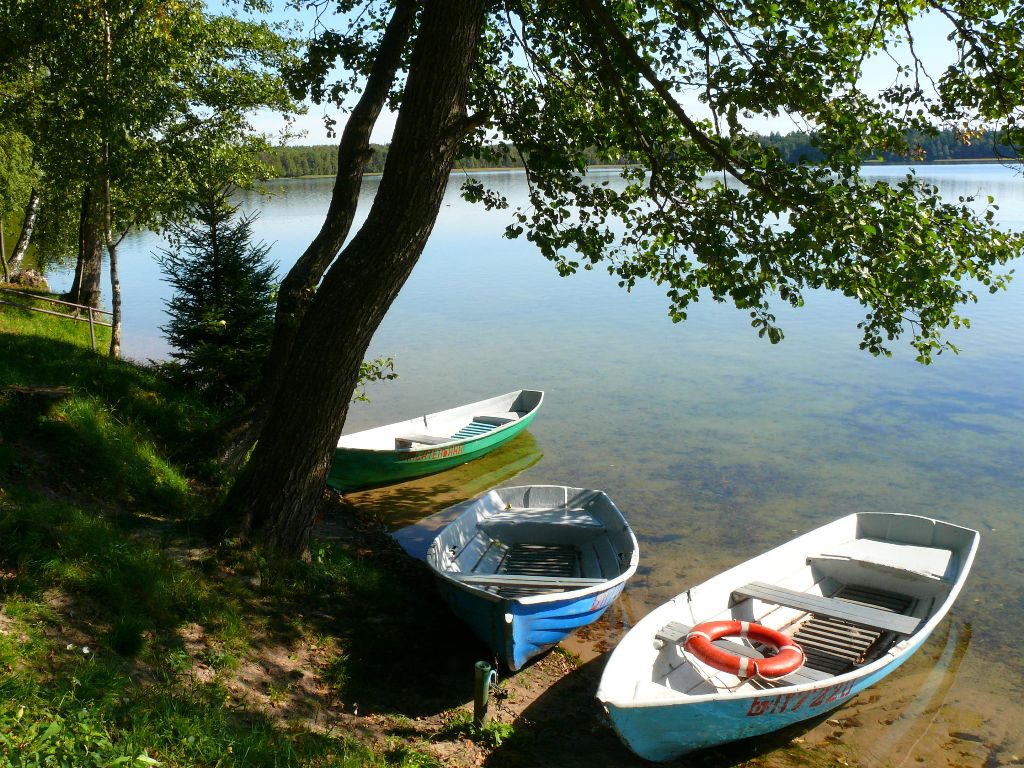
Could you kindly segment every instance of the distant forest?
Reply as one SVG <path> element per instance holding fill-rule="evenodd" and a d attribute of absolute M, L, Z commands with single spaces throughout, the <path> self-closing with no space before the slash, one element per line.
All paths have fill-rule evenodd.
<path fill-rule="evenodd" d="M 999 143 L 997 132 L 987 131 L 973 138 L 970 144 L 965 144 L 952 130 L 945 130 L 934 136 L 915 134 L 908 135 L 908 143 L 914 153 L 910 156 L 883 153 L 882 158 L 872 157 L 865 160 L 904 164 L 910 163 L 975 162 L 997 159 L 1012 159 L 1017 157 L 1016 151 L 1011 147 Z M 776 147 L 787 161 L 793 163 L 814 163 L 822 160 L 822 153 L 813 145 L 813 136 L 803 133 L 790 133 L 784 135 L 773 133 L 760 139 L 763 144 Z"/>
<path fill-rule="evenodd" d="M 963 143 L 953 131 L 942 131 L 937 136 L 912 135 L 909 142 L 914 151 L 913 157 L 884 154 L 880 161 L 891 163 L 977 162 L 986 160 L 1016 158 L 1016 153 L 1010 146 L 998 144 L 996 132 L 985 132 L 968 144 Z M 317 145 L 313 146 L 295 146 L 275 148 L 263 158 L 277 171 L 277 177 L 334 176 L 337 172 L 337 145 Z M 760 137 L 763 144 L 776 147 L 789 163 L 816 163 L 823 156 L 814 145 L 812 136 L 804 133 L 772 134 Z M 487 168 L 515 168 L 523 166 L 518 156 L 507 147 L 498 147 L 486 157 L 467 157 L 457 161 L 456 168 L 476 169 Z M 382 171 L 387 152 L 387 145 L 374 144 L 370 146 L 373 154 L 366 169 L 366 173 L 378 173 Z M 587 153 L 591 165 L 609 164 L 594 153 Z M 621 158 L 619 164 L 628 162 L 627 158 Z"/>
<path fill-rule="evenodd" d="M 263 158 L 277 171 L 277 177 L 333 176 L 337 174 L 337 145 L 317 145 L 315 146 L 292 146 L 275 148 Z M 510 168 L 523 167 L 518 157 L 507 148 L 501 147 L 495 149 L 492 156 L 485 158 L 462 158 L 456 162 L 456 168 Z M 367 173 L 382 173 L 388 149 L 386 145 L 371 144 L 372 155 L 366 169 Z"/>

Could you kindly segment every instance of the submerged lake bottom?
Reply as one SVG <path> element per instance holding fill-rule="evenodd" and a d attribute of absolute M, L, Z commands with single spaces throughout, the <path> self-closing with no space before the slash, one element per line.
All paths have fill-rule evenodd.
<path fill-rule="evenodd" d="M 805 765 L 806 749 L 819 746 L 816 758 L 842 753 L 849 765 L 1007 766 L 1021 764 L 1020 703 L 1015 669 L 1005 669 L 1006 678 L 994 674 L 985 649 L 978 647 L 966 600 L 973 609 L 984 609 L 984 600 L 966 593 L 921 649 L 898 670 L 836 710 L 806 723 L 736 745 L 687 755 L 672 764 L 725 764 L 757 756 L 757 765 L 778 766 Z M 619 599 L 599 621 L 570 635 L 560 645 L 584 665 L 602 667 L 612 649 L 641 617 L 675 594 L 747 558 L 734 556 L 721 544 L 719 533 L 706 526 L 696 536 L 637 533 L 641 548 L 641 568 Z M 450 471 L 393 486 L 346 496 L 361 512 L 388 520 L 393 537 L 414 557 L 420 557 L 448 517 L 442 512 L 419 518 L 422 514 L 463 500 L 496 485 L 542 483 L 551 479 L 538 472 L 542 457 L 540 445 L 529 433 L 493 455 Z M 622 746 L 621 754 L 609 755 L 607 765 L 647 765 Z M 763 531 L 763 538 L 778 534 L 780 544 L 797 532 L 782 525 Z M 589 672 L 595 683 L 599 672 Z M 481 646 L 481 659 L 488 651 Z"/>

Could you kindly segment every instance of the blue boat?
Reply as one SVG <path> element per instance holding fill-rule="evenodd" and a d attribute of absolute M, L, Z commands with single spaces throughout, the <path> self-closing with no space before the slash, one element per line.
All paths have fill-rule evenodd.
<path fill-rule="evenodd" d="M 442 595 L 454 611 L 512 672 L 519 669 L 578 628 L 596 621 L 622 591 L 627 580 L 636 572 L 639 554 L 636 538 L 621 512 L 604 492 L 563 486 L 532 485 L 496 489 L 446 511 L 453 519 L 430 544 L 425 560 L 435 574 Z"/>
<path fill-rule="evenodd" d="M 722 573 L 657 607 L 629 631 L 609 657 L 597 694 L 624 743 L 639 756 L 652 761 L 669 760 L 689 752 L 771 732 L 830 711 L 894 671 L 920 647 L 951 608 L 967 578 L 979 544 L 977 531 L 926 517 L 892 513 L 858 513 L 841 518 Z"/>

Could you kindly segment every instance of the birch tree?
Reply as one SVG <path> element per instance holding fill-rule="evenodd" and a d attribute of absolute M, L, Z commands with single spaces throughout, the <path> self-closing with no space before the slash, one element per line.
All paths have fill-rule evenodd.
<path fill-rule="evenodd" d="M 3 0 L 7 16 L 9 48 L 0 57 L 0 71 L 12 72 L 24 61 L 33 62 L 34 83 L 10 99 L 11 105 L 33 116 L 24 128 L 43 150 L 45 178 L 50 186 L 73 190 L 80 198 L 79 251 L 71 300 L 94 307 L 100 300 L 101 257 L 105 249 L 110 259 L 114 324 L 111 353 L 119 352 L 120 327 L 117 245 L 135 227 L 159 229 L 187 210 L 202 189 L 248 185 L 269 173 L 258 157 L 267 140 L 250 127 L 247 116 L 261 107 L 287 112 L 300 108 L 289 96 L 279 72 L 293 57 L 294 46 L 275 25 L 210 13 L 200 0 Z"/>

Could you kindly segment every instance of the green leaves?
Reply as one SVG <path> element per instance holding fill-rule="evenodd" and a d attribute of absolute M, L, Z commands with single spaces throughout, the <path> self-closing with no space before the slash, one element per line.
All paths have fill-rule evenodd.
<path fill-rule="evenodd" d="M 61 707 L 34 706 L 31 710 L 21 705 L 13 712 L 6 707 L 0 708 L 0 741 L 8 764 L 28 768 L 32 766 L 71 765 L 93 768 L 113 768 L 123 766 L 130 768 L 147 768 L 162 765 L 144 751 L 140 753 L 130 752 L 132 746 L 115 744 L 110 735 L 111 727 L 103 718 L 102 713 L 93 711 L 89 702 L 77 702 L 73 697 Z"/>
<path fill-rule="evenodd" d="M 295 59 L 296 46 L 268 23 L 209 13 L 200 0 L 105 0 L 42 2 L 14 2 L 5 18 L 5 38 L 10 44 L 0 56 L 4 115 L 17 115 L 19 129 L 32 140 L 34 158 L 47 180 L 48 205 L 66 197 L 75 201 L 68 205 L 78 207 L 83 188 L 102 184 L 101 175 L 111 183 L 113 230 L 121 233 L 133 226 L 161 227 L 196 199 L 196 191 L 248 185 L 269 174 L 256 155 L 267 143 L 251 130 L 246 117 L 255 109 L 297 110 L 277 72 Z"/>
<path fill-rule="evenodd" d="M 255 394 L 261 367 L 268 351 L 272 337 L 275 299 L 273 285 L 275 265 L 267 262 L 268 245 L 251 243 L 252 216 L 234 217 L 235 210 L 224 197 L 219 197 L 193 209 L 194 223 L 176 225 L 171 232 L 171 246 L 158 257 L 164 274 L 176 292 L 168 302 L 169 323 L 162 328 L 175 349 L 176 371 L 184 382 L 198 388 L 211 402 L 222 404 L 245 402 Z M 368 380 L 388 378 L 383 365 L 363 371 Z"/>
<path fill-rule="evenodd" d="M 862 348 L 876 355 L 890 355 L 892 342 L 906 335 L 922 363 L 955 347 L 942 339 L 942 329 L 966 324 L 959 308 L 975 301 L 978 285 L 996 291 L 1010 278 L 997 269 L 1022 251 L 1022 236 L 995 228 L 992 204 L 978 212 L 973 201 L 947 202 L 912 176 L 892 186 L 861 177 L 862 159 L 913 150 L 907 135 L 932 136 L 950 118 L 965 140 L 975 133 L 962 127 L 964 119 L 1003 118 L 1006 141 L 1019 138 L 1024 89 L 1021 11 L 1008 0 L 959 0 L 946 6 L 931 2 L 961 45 L 961 58 L 946 72 L 929 75 L 917 58 L 908 15 L 925 7 L 854 0 L 736 0 L 700 7 L 672 2 L 602 3 L 595 0 L 544 0 L 516 5 L 515 15 L 496 15 L 488 32 L 486 54 L 471 85 L 472 108 L 493 116 L 493 134 L 514 143 L 525 159 L 530 186 L 530 204 L 516 212 L 505 236 L 529 238 L 563 275 L 601 265 L 627 290 L 644 278 L 664 287 L 671 319 L 679 322 L 702 297 L 750 311 L 754 330 L 773 344 L 785 338 L 770 308 L 780 301 L 799 308 L 806 290 L 828 289 L 851 297 L 865 307 Z M 788 163 L 777 149 L 762 145 L 748 127 L 751 118 L 780 115 L 813 130 L 817 166 Z M 891 86 L 875 95 L 861 84 L 862 67 L 874 56 L 898 56 L 897 43 L 906 54 Z M 580 159 L 588 152 L 626 163 L 618 185 L 588 178 Z M 487 194 L 478 185 L 468 189 L 470 200 L 487 201 Z M 487 143 L 482 131 L 470 138 L 474 146 Z"/>

